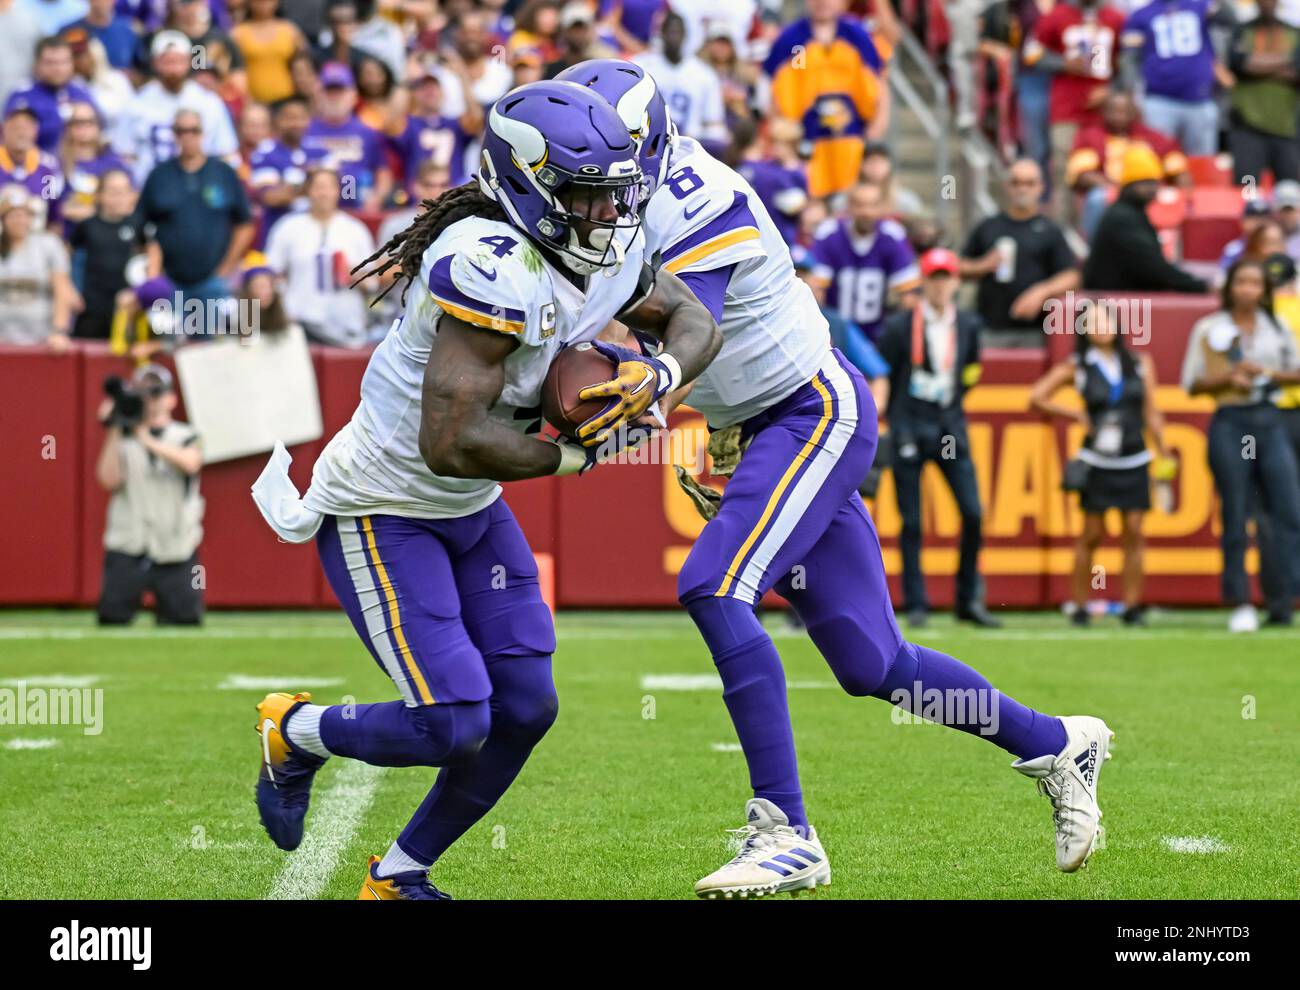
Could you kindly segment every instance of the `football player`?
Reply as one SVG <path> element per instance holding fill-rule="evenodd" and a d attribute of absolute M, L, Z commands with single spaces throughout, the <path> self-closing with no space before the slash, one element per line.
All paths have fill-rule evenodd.
<path fill-rule="evenodd" d="M 568 82 L 538 82 L 507 93 L 490 110 L 477 180 L 445 192 L 370 259 L 381 273 L 394 266 L 404 278 L 404 313 L 369 360 L 356 413 L 316 460 L 311 487 L 300 501 L 286 473 L 288 454 L 279 447 L 254 491 L 260 509 L 282 538 L 299 542 L 315 537 L 325 574 L 364 644 L 396 686 L 399 700 L 351 706 L 319 706 L 305 694 L 269 694 L 258 706 L 263 762 L 255 793 L 262 823 L 277 846 L 293 850 L 301 841 L 312 778 L 329 757 L 341 756 L 381 766 L 441 766 L 430 794 L 383 857 L 370 857 L 361 899 L 444 899 L 427 874 L 441 854 L 502 796 L 557 715 L 551 669 L 555 635 L 532 555 L 497 482 L 584 471 L 611 435 L 642 416 L 658 398 L 694 378 L 718 350 L 721 334 L 706 310 L 674 276 L 646 266 L 639 212 L 642 179 L 635 142 L 601 96 Z M 655 358 L 602 342 L 597 345 L 619 362 L 615 379 L 583 390 L 582 398 L 607 398 L 605 409 L 578 429 L 582 442 L 556 443 L 538 437 L 540 390 L 550 361 L 563 345 L 593 339 L 614 317 L 657 336 L 664 348 Z"/>
<path fill-rule="evenodd" d="M 1101 832 L 1095 786 L 1113 734 L 1098 717 L 1044 715 L 994 690 L 982 675 L 957 659 L 903 640 L 893 615 L 877 534 L 858 492 L 877 447 L 877 416 L 869 388 L 859 372 L 829 342 L 828 328 L 809 289 L 795 274 L 786 245 L 749 184 L 690 139 L 677 134 L 653 81 L 636 64 L 593 59 L 559 75 L 605 95 L 638 142 L 649 198 L 645 211 L 646 252 L 687 285 L 720 324 L 723 348 L 694 384 L 689 403 L 705 417 L 712 432 L 710 448 L 742 453 L 717 506 L 679 573 L 678 594 L 710 649 L 723 684 L 723 695 L 748 763 L 754 798 L 746 804 L 741 848 L 733 859 L 695 884 L 700 897 L 745 897 L 810 888 L 831 882 L 828 858 L 805 812 L 780 656 L 754 612 L 763 594 L 774 588 L 793 605 L 845 692 L 884 699 L 929 719 L 982 736 L 1018 757 L 1012 767 L 1035 781 L 1054 806 L 1057 867 L 1069 873 L 1084 864 Z"/>

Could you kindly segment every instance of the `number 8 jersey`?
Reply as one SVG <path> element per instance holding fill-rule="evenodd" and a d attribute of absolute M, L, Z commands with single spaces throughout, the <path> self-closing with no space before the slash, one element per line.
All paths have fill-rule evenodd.
<path fill-rule="evenodd" d="M 669 175 L 651 199 L 645 211 L 646 253 L 658 267 L 679 276 L 735 266 L 726 290 L 720 327 L 725 341 L 718 355 L 698 379 L 687 401 L 716 429 L 741 422 L 782 400 L 811 379 L 823 363 L 830 346 L 829 328 L 809 288 L 796 277 L 787 246 L 752 187 L 737 173 L 711 156 L 693 139 L 680 136 Z"/>
<path fill-rule="evenodd" d="M 626 250 L 624 263 L 616 270 L 587 276 L 585 293 L 513 227 L 500 221 L 468 218 L 448 226 L 425 252 L 419 281 L 410 285 L 405 313 L 373 353 L 363 378 L 360 403 L 350 422 L 329 442 L 314 466 L 312 483 L 303 501 L 307 508 L 321 513 L 348 516 L 378 513 L 420 518 L 456 518 L 480 511 L 500 496 L 500 485 L 489 479 L 448 478 L 433 474 L 424 462 L 418 446 L 424 376 L 441 318 L 447 314 L 488 332 L 513 335 L 520 343 L 505 361 L 505 387 L 488 414 L 523 433 L 540 430 L 540 392 L 549 364 L 562 346 L 594 338 L 616 314 L 640 299 L 644 239 L 639 230 Z"/>

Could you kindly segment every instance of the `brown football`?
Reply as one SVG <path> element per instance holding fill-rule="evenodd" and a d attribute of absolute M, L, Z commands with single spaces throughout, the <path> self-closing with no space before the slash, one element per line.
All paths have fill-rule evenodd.
<path fill-rule="evenodd" d="M 585 387 L 611 380 L 616 375 L 616 367 L 613 361 L 604 356 L 589 342 L 583 342 L 560 351 L 549 367 L 542 389 L 542 413 L 547 422 L 560 432 L 570 437 L 576 437 L 578 427 L 605 408 L 609 399 L 580 400 L 579 394 Z"/>

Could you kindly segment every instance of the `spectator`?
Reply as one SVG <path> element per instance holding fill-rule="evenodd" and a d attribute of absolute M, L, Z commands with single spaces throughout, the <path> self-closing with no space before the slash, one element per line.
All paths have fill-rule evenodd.
<path fill-rule="evenodd" d="M 32 109 L 40 123 L 37 145 L 44 151 L 55 152 L 61 139 L 66 108 L 73 102 L 95 103 L 92 96 L 82 85 L 74 81 L 74 68 L 71 48 L 65 39 L 54 37 L 41 39 L 37 46 L 33 80 L 29 85 L 17 87 L 9 96 L 5 107 L 24 104 Z"/>
<path fill-rule="evenodd" d="M 237 170 L 242 180 L 247 184 L 251 180 L 253 158 L 264 148 L 271 137 L 272 131 L 271 115 L 266 105 L 254 102 L 247 102 L 244 106 L 237 123 L 238 152 L 237 157 Z"/>
<path fill-rule="evenodd" d="M 469 89 L 464 95 L 464 99 L 478 101 L 478 105 L 485 109 L 495 103 L 510 90 L 511 74 L 503 59 L 491 57 L 491 39 L 484 16 L 473 11 L 461 14 L 454 46 L 446 55 L 448 65 L 454 65 L 459 78 L 469 79 Z"/>
<path fill-rule="evenodd" d="M 1050 11 L 1055 4 L 1050 0 L 1013 0 L 1014 20 L 1017 30 L 1014 35 L 1018 40 L 1017 58 L 1014 77 L 1021 154 L 1037 162 L 1044 175 L 1050 174 L 1050 97 L 1053 75 L 1041 64 L 1032 64 L 1027 52 L 1033 49 L 1041 58 L 1041 48 L 1035 47 L 1034 39 L 1037 25 L 1045 10 Z"/>
<path fill-rule="evenodd" d="M 708 27 L 704 46 L 698 50 L 697 56 L 716 73 L 721 83 L 723 102 L 729 127 L 739 121 L 752 118 L 751 104 L 756 104 L 761 74 L 758 64 L 744 60 L 739 56 L 737 48 L 726 22 L 716 22 Z"/>
<path fill-rule="evenodd" d="M 139 36 L 133 20 L 118 10 L 115 0 L 89 0 L 89 8 L 85 16 L 66 25 L 62 30 L 65 35 L 71 31 L 80 30 L 103 45 L 108 62 L 114 69 L 125 70 L 131 67 L 139 44 Z"/>
<path fill-rule="evenodd" d="M 885 66 L 869 33 L 855 19 L 845 16 L 845 0 L 808 0 L 808 16 L 787 26 L 774 42 L 763 66 L 770 80 L 773 113 L 803 124 L 803 132 L 812 149 L 809 165 L 809 191 L 813 197 L 826 197 L 845 191 L 857 181 L 866 141 L 880 138 L 888 119 L 884 111 L 888 94 L 883 79 Z"/>
<path fill-rule="evenodd" d="M 904 228 L 895 221 L 885 217 L 883 192 L 877 186 L 861 183 L 850 192 L 847 218 L 828 222 L 830 229 L 815 241 L 811 249 L 815 262 L 814 277 L 820 289 L 819 301 L 841 313 L 845 319 L 857 324 L 873 342 L 877 337 L 892 301 L 918 287 L 920 274 Z"/>
<path fill-rule="evenodd" d="M 172 418 L 177 402 L 170 372 L 153 363 L 139 368 L 131 379 L 131 389 L 142 398 L 143 411 L 135 422 L 114 418 L 113 398 L 106 398 L 99 408 L 99 419 L 106 429 L 96 468 L 97 481 L 110 495 L 104 534 L 105 558 L 97 616 L 100 626 L 129 624 L 139 610 L 144 590 L 152 591 L 156 601 L 156 620 L 159 625 L 198 625 L 203 619 L 203 582 L 196 580 L 197 549 L 202 537 L 203 500 L 199 493 L 198 477 L 202 464 L 202 447 L 193 428 Z"/>
<path fill-rule="evenodd" d="M 1218 105 L 1215 98 L 1216 60 L 1210 32 L 1210 22 L 1217 14 L 1217 0 L 1155 0 L 1129 14 L 1121 33 L 1121 75 L 1128 81 L 1140 76 L 1143 86 L 1142 115 L 1148 125 L 1176 141 L 1187 155 L 1200 156 L 1213 155 L 1218 149 Z"/>
<path fill-rule="evenodd" d="M 667 0 L 667 7 L 685 20 L 687 31 L 685 50 L 690 54 L 695 54 L 713 38 L 726 38 L 738 55 L 747 56 L 746 45 L 759 9 L 756 0 L 710 0 L 706 3 L 699 3 L 692 0 Z M 843 13 L 847 5 L 846 0 L 834 0 L 839 13 Z M 817 5 L 815 0 L 809 7 L 809 16 L 817 16 L 812 9 Z"/>
<path fill-rule="evenodd" d="M 1079 129 L 1097 123 L 1097 108 L 1104 97 L 1113 74 L 1118 38 L 1124 22 L 1123 14 L 1097 0 L 1079 0 L 1075 3 L 1058 3 L 1036 23 L 1034 36 L 1025 46 L 1024 58 L 1027 64 L 1052 74 L 1049 110 L 1051 175 L 1052 190 L 1058 200 L 1058 219 L 1073 218 L 1075 205 L 1064 180 L 1066 163 Z"/>
<path fill-rule="evenodd" d="M 1085 237 L 1090 238 L 1118 183 L 1127 149 L 1139 143 L 1155 152 L 1160 158 L 1164 181 L 1189 185 L 1186 158 L 1173 139 L 1143 125 L 1139 120 L 1137 104 L 1131 94 L 1118 90 L 1108 93 L 1101 106 L 1101 124 L 1080 128 L 1066 166 L 1065 183 L 1084 199 L 1080 225 Z"/>
<path fill-rule="evenodd" d="M 386 245 L 424 210 L 428 202 L 435 199 L 450 187 L 450 174 L 447 168 L 430 159 L 424 159 L 416 169 L 409 184 L 410 205 L 388 215 L 379 228 L 376 240 L 379 245 Z M 369 306 L 370 322 L 370 335 L 372 339 L 382 339 L 387 333 L 394 321 L 402 315 L 402 307 L 398 292 L 384 293 L 399 277 L 399 268 L 394 268 L 376 277 L 375 286 L 376 300 Z"/>
<path fill-rule="evenodd" d="M 358 120 L 375 131 L 382 132 L 392 112 L 392 98 L 395 87 L 393 75 L 383 61 L 372 56 L 364 55 L 357 62 L 355 77 L 358 96 L 355 111 Z"/>
<path fill-rule="evenodd" d="M 1249 176 L 1258 180 L 1270 169 L 1276 181 L 1296 179 L 1300 172 L 1300 143 L 1297 139 L 1297 114 L 1300 108 L 1300 30 L 1277 18 L 1277 0 L 1257 0 L 1258 18 L 1238 26 L 1232 37 L 1228 65 L 1237 80 L 1231 92 L 1231 111 L 1229 141 L 1238 182 Z"/>
<path fill-rule="evenodd" d="M 627 52 L 637 53 L 649 47 L 654 33 L 655 21 L 666 7 L 666 0 L 604 0 L 600 5 L 603 26 L 612 32 L 622 49 Z"/>
<path fill-rule="evenodd" d="M 1295 260 L 1300 261 L 1300 182 L 1288 179 L 1278 182 L 1273 191 L 1272 200 L 1276 219 L 1281 224 L 1285 241 L 1285 252 Z"/>
<path fill-rule="evenodd" d="M 357 10 L 353 0 L 338 0 L 329 5 L 326 16 L 329 27 L 322 35 L 322 40 L 315 50 L 315 61 L 318 67 L 331 62 L 336 62 L 349 66 L 355 74 L 356 63 L 365 53 L 354 47 L 357 25 Z M 301 87 L 295 84 L 298 92 L 302 93 Z"/>
<path fill-rule="evenodd" d="M 183 34 L 190 42 L 196 79 L 215 92 L 222 93 L 233 102 L 247 94 L 247 79 L 243 57 L 239 49 L 225 29 L 214 21 L 209 3 L 204 0 L 168 0 L 170 16 L 166 23 L 167 27 Z"/>
<path fill-rule="evenodd" d="M 236 172 L 228 163 L 206 155 L 202 118 L 193 110 L 179 110 L 171 127 L 177 142 L 177 155 L 159 164 L 150 174 L 141 193 L 136 223 L 145 229 L 149 238 L 150 276 L 164 273 L 175 285 L 184 306 L 190 298 L 211 302 L 229 297 L 233 277 L 254 236 L 254 224 L 245 192 Z M 203 332 L 210 333 L 214 328 L 204 325 Z"/>
<path fill-rule="evenodd" d="M 955 117 L 954 125 L 960 132 L 975 127 L 977 97 L 975 73 L 977 49 L 981 31 L 980 20 L 987 0 L 945 0 L 943 7 L 949 27 L 949 38 L 946 55 L 948 74 L 954 90 Z"/>
<path fill-rule="evenodd" d="M 328 63 L 321 69 L 321 92 L 316 104 L 315 113 L 303 138 L 303 147 L 325 153 L 340 172 L 342 201 L 351 209 L 378 210 L 391 194 L 393 184 L 392 174 L 388 166 L 381 135 L 360 121 L 354 113 L 357 100 L 354 78 L 350 69 L 339 63 Z"/>
<path fill-rule="evenodd" d="M 517 13 L 515 20 L 515 28 L 508 41 L 507 47 L 512 56 L 521 51 L 531 51 L 545 65 L 559 56 L 558 37 L 561 5 L 560 0 L 526 0 Z"/>
<path fill-rule="evenodd" d="M 899 514 L 902 519 L 900 546 L 903 565 L 903 607 L 913 628 L 926 624 L 929 607 L 921 561 L 921 472 L 927 462 L 936 463 L 957 502 L 962 521 L 959 564 L 956 582 L 955 617 L 987 628 L 1001 625 L 985 610 L 977 560 L 982 542 L 982 512 L 963 408 L 964 394 L 978 382 L 980 371 L 980 317 L 956 308 L 955 297 L 960 286 L 958 257 L 952 252 L 938 247 L 921 256 L 922 289 L 920 302 L 910 310 L 893 314 L 886 320 L 878 342 L 879 353 L 889 367 L 885 406 Z"/>
<path fill-rule="evenodd" d="M 49 37 L 56 35 L 63 26 L 86 15 L 88 8 L 87 0 L 21 0 L 25 8 L 36 18 L 43 36 Z"/>
<path fill-rule="evenodd" d="M 0 101 L 5 101 L 16 88 L 30 78 L 35 60 L 36 46 L 44 35 L 39 20 L 24 0 L 0 0 Z"/>
<path fill-rule="evenodd" d="M 1270 622 L 1282 621 L 1290 610 L 1284 598 L 1288 590 L 1280 577 L 1286 566 L 1278 558 L 1279 547 L 1285 545 L 1276 539 L 1272 517 L 1268 511 L 1257 511 L 1255 516 L 1259 557 L 1259 582 Z M 1280 325 L 1291 333 L 1297 344 L 1297 353 L 1300 353 L 1300 296 L 1296 281 L 1297 267 L 1293 258 L 1279 252 L 1265 261 L 1265 269 L 1273 291 L 1274 313 Z M 1291 385 L 1279 390 L 1276 401 L 1283 429 L 1296 461 L 1300 465 L 1300 385 Z"/>
<path fill-rule="evenodd" d="M 1148 433 L 1161 459 L 1168 460 L 1163 417 L 1155 403 L 1157 385 L 1153 363 L 1145 354 L 1135 355 L 1126 347 L 1109 306 L 1095 303 L 1080 314 L 1075 330 L 1075 349 L 1071 357 L 1055 365 L 1032 387 L 1030 407 L 1046 415 L 1076 422 L 1084 431 L 1082 446 L 1066 473 L 1081 472 L 1085 477 L 1069 479 L 1070 490 L 1078 491 L 1084 520 L 1078 539 L 1071 583 L 1074 625 L 1086 626 L 1090 621 L 1087 605 L 1092 585 L 1094 556 L 1105 534 L 1105 518 L 1112 509 L 1120 511 L 1123 560 L 1124 625 L 1144 624 L 1143 519 L 1151 504 L 1149 466 L 1152 458 L 1143 436 Z M 1083 399 L 1083 409 L 1052 402 L 1055 392 L 1071 383 Z"/>
<path fill-rule="evenodd" d="M 39 121 L 35 111 L 19 100 L 9 103 L 0 137 L 3 142 L 0 157 L 0 191 L 13 186 L 18 186 L 56 210 L 65 189 L 65 179 L 57 159 L 52 155 L 39 149 L 36 145 Z"/>
<path fill-rule="evenodd" d="M 1097 226 L 1083 274 L 1084 289 L 1148 292 L 1206 292 L 1208 287 L 1204 281 L 1171 264 L 1165 257 L 1157 234 L 1146 213 L 1146 207 L 1155 196 L 1164 173 L 1160 160 L 1150 148 L 1136 144 L 1125 151 L 1120 178 L 1120 190 L 1116 199 L 1104 212 Z"/>
<path fill-rule="evenodd" d="M 109 340 L 116 297 L 127 285 L 126 271 L 128 262 L 145 250 L 145 238 L 134 217 L 137 196 L 128 172 L 120 168 L 106 170 L 98 179 L 93 199 L 94 213 L 71 229 L 69 245 L 73 253 L 72 263 L 85 304 L 74 323 L 73 336 L 84 339 Z"/>
<path fill-rule="evenodd" d="M 979 278 L 976 309 L 987 328 L 1017 331 L 1025 343 L 1040 346 L 1044 310 L 1050 300 L 1079 287 L 1080 277 L 1075 254 L 1067 242 L 1064 228 L 1042 212 L 1044 183 L 1041 170 L 1035 160 L 1025 157 L 1014 162 L 1007 173 L 1005 210 L 983 220 L 973 229 L 962 252 L 961 271 L 962 278 Z"/>
<path fill-rule="evenodd" d="M 39 227 L 44 220 L 44 202 L 21 187 L 11 185 L 0 197 L 0 344 L 46 344 L 54 351 L 61 352 L 67 349 L 73 313 L 81 303 L 70 280 L 68 254 L 58 236 Z"/>
<path fill-rule="evenodd" d="M 1244 562 L 1247 543 L 1246 523 L 1252 507 L 1252 488 L 1257 488 L 1269 513 L 1280 569 L 1276 579 L 1277 599 L 1284 611 L 1270 619 L 1289 625 L 1296 589 L 1300 587 L 1300 475 L 1278 408 L 1271 400 L 1279 385 L 1300 384 L 1300 359 L 1292 333 L 1281 327 L 1273 314 L 1272 296 L 1264 266 L 1244 258 L 1231 267 L 1222 291 L 1220 310 L 1197 321 L 1189 339 L 1181 376 L 1182 386 L 1193 395 L 1212 395 L 1217 405 L 1208 429 L 1208 458 L 1221 503 L 1222 597 L 1231 610 L 1229 629 L 1235 632 L 1254 632 L 1259 622 L 1252 604 Z"/>
<path fill-rule="evenodd" d="M 923 213 L 925 209 L 920 197 L 913 191 L 897 183 L 894 171 L 893 155 L 885 142 L 871 142 L 865 147 L 861 171 L 861 181 L 879 186 L 885 195 L 885 208 L 888 216 L 904 221 Z"/>
<path fill-rule="evenodd" d="M 597 38 L 593 11 L 584 0 L 569 0 L 562 9 L 560 15 L 559 56 L 545 67 L 544 78 L 553 78 L 565 69 L 590 59 L 610 57 L 617 54 Z"/>
<path fill-rule="evenodd" d="M 1285 253 L 1285 239 L 1281 223 L 1269 216 L 1247 238 L 1240 257 L 1262 263 L 1275 254 Z"/>
<path fill-rule="evenodd" d="M 303 142 L 311 117 L 306 100 L 295 96 L 283 101 L 276 109 L 273 120 L 274 136 L 255 150 L 249 159 L 249 189 L 261 212 L 256 243 L 262 246 L 270 229 L 278 219 L 291 209 L 306 207 L 302 199 L 307 170 L 328 160 L 328 153 L 322 148 L 306 147 Z"/>
<path fill-rule="evenodd" d="M 89 91 L 103 127 L 112 128 L 135 95 L 135 89 L 126 73 L 109 64 L 102 42 L 83 34 L 83 29 L 70 29 L 64 36 L 69 41 L 77 82 Z"/>
<path fill-rule="evenodd" d="M 282 297 L 277 289 L 275 273 L 269 266 L 264 255 L 255 251 L 245 257 L 237 294 L 238 304 L 234 308 L 241 338 L 250 338 L 256 335 L 278 333 L 291 329 L 301 330 L 300 326 L 288 316 Z"/>
<path fill-rule="evenodd" d="M 804 163 L 797 154 L 801 139 L 800 125 L 785 118 L 773 118 L 768 129 L 768 154 L 763 156 L 761 139 L 748 143 L 737 170 L 754 188 L 786 243 L 791 246 L 797 244 L 799 219 L 808 200 L 807 181 Z M 745 125 L 751 135 L 756 132 L 752 125 Z"/>
<path fill-rule="evenodd" d="M 311 170 L 306 183 L 307 210 L 284 217 L 270 231 L 266 253 L 269 267 L 286 281 L 284 300 L 289 317 L 302 325 L 309 338 L 320 343 L 353 348 L 363 347 L 367 339 L 366 296 L 358 289 L 351 288 L 351 270 L 374 252 L 375 244 L 367 226 L 339 209 L 339 175 L 326 167 Z"/>
<path fill-rule="evenodd" d="M 442 114 L 444 95 L 440 78 L 434 73 L 422 70 L 411 78 L 406 87 L 398 91 L 386 129 L 391 144 L 402 162 L 408 186 L 412 186 L 423 161 L 430 161 L 450 173 L 450 185 L 459 185 L 467 179 L 466 153 L 469 142 L 483 129 L 483 112 L 475 101 L 469 101 L 463 114 L 457 119 Z"/>
<path fill-rule="evenodd" d="M 1272 212 L 1270 204 L 1260 196 L 1244 199 L 1241 223 L 1241 234 L 1226 244 L 1221 254 L 1219 263 L 1221 270 L 1225 271 L 1240 257 L 1253 233 L 1271 218 Z"/>
<path fill-rule="evenodd" d="M 642 52 L 632 58 L 654 79 L 668 106 L 673 120 L 680 132 L 716 147 L 726 142 L 728 138 L 721 83 L 715 71 L 695 56 L 687 56 L 684 51 L 685 25 L 681 17 L 670 12 L 664 15 L 660 24 L 660 50 Z"/>
<path fill-rule="evenodd" d="M 249 0 L 247 19 L 232 29 L 231 37 L 238 48 L 246 65 L 249 95 L 257 102 L 268 104 L 275 103 L 292 95 L 294 88 L 290 65 L 295 54 L 306 49 L 306 39 L 296 24 L 277 15 L 280 0 Z"/>
<path fill-rule="evenodd" d="M 66 192 L 60 204 L 62 218 L 65 223 L 76 224 L 95 213 L 97 191 L 102 176 L 110 171 L 126 169 L 125 163 L 107 147 L 95 108 L 87 103 L 72 104 L 59 152 L 59 167 L 66 181 Z"/>
<path fill-rule="evenodd" d="M 352 41 L 358 49 L 383 61 L 387 66 L 396 80 L 404 80 L 406 56 L 406 41 L 401 28 L 389 18 L 387 11 L 381 11 L 378 0 L 356 0 L 357 25 Z"/>
<path fill-rule="evenodd" d="M 181 109 L 197 112 L 201 120 L 204 142 L 202 150 L 205 156 L 233 158 L 239 145 L 231 118 L 220 98 L 191 78 L 191 43 L 185 34 L 167 29 L 156 34 L 150 44 L 154 78 L 143 85 L 123 112 L 114 131 L 113 150 L 131 165 L 137 183 L 143 183 L 155 166 L 176 154 L 176 142 L 171 125 Z"/>
<path fill-rule="evenodd" d="M 290 70 L 294 83 L 294 96 L 306 100 L 311 104 L 316 100 L 320 90 L 318 73 L 312 56 L 305 52 L 300 52 L 291 60 Z"/>
<path fill-rule="evenodd" d="M 543 79 L 546 64 L 540 51 L 536 49 L 524 48 L 518 48 L 511 55 L 510 65 L 512 76 L 512 88 Z"/>

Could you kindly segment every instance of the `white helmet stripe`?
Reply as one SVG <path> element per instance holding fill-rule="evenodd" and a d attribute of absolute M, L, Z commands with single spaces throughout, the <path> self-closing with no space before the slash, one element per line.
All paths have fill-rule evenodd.
<path fill-rule="evenodd" d="M 502 137 L 511 148 L 517 161 L 526 167 L 534 166 L 541 162 L 545 156 L 547 146 L 545 137 L 539 129 L 525 122 L 511 119 L 501 115 L 495 103 L 490 113 L 489 125 L 494 132 Z"/>
<path fill-rule="evenodd" d="M 648 107 L 655 93 L 655 83 L 648 73 L 620 98 L 615 108 L 620 118 L 630 132 L 640 132 L 646 126 Z"/>

